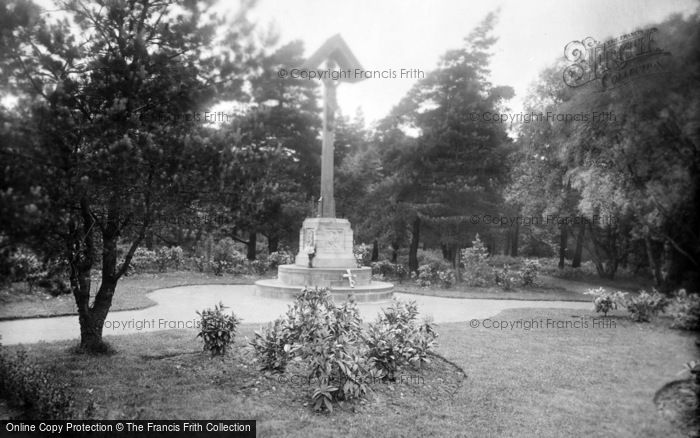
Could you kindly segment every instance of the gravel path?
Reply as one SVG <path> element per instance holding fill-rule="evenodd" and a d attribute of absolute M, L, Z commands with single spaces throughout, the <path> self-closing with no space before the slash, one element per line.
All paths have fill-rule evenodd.
<path fill-rule="evenodd" d="M 199 285 L 156 290 L 148 295 L 158 305 L 139 310 L 110 312 L 107 317 L 103 334 L 109 336 L 171 329 L 194 328 L 199 318 L 195 312 L 210 307 L 221 301 L 243 319 L 242 323 L 268 323 L 284 313 L 291 301 L 254 296 L 255 285 Z M 468 299 L 447 298 L 395 293 L 395 297 L 404 300 L 416 300 L 421 316 L 431 316 L 436 323 L 467 321 L 492 317 L 505 309 L 516 308 L 565 308 L 591 310 L 592 304 L 587 302 Z M 59 317 L 25 319 L 0 322 L 0 342 L 5 345 L 75 339 L 79 337 L 78 316 Z M 374 320 L 379 309 L 387 303 L 360 303 L 359 308 L 364 321 Z"/>

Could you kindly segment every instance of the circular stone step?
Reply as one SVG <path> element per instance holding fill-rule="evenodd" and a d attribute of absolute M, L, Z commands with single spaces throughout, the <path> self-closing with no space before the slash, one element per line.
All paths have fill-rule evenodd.
<path fill-rule="evenodd" d="M 358 285 L 352 288 L 348 285 L 342 286 L 334 286 L 330 288 L 334 301 L 339 302 L 347 301 L 348 296 L 353 295 L 356 302 L 368 302 L 391 301 L 393 294 L 393 284 L 385 282 L 372 281 L 367 285 Z M 256 295 L 271 298 L 293 299 L 302 292 L 303 286 L 286 284 L 277 279 L 268 279 L 256 281 Z"/>

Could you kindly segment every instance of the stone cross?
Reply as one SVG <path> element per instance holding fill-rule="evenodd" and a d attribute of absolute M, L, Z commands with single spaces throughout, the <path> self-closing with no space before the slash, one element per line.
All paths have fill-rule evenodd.
<path fill-rule="evenodd" d="M 356 283 L 355 280 L 356 275 L 353 275 L 350 269 L 348 269 L 346 270 L 347 274 L 343 274 L 343 278 L 347 278 L 349 282 L 350 287 L 353 288 L 354 288 Z"/>
<path fill-rule="evenodd" d="M 334 181 L 334 145 L 335 113 L 337 108 L 336 91 L 339 82 L 356 82 L 363 78 L 361 66 L 339 33 L 328 40 L 308 59 L 303 68 L 311 70 L 325 64 L 328 74 L 322 79 L 324 88 L 324 102 L 322 144 L 321 191 L 318 207 L 318 217 L 327 218 L 335 218 Z M 336 79 L 331 79 L 331 75 L 335 75 Z"/>

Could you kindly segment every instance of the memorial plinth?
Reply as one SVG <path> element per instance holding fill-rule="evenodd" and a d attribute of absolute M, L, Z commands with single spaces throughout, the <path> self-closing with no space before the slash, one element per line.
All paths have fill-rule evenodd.
<path fill-rule="evenodd" d="M 296 255 L 295 264 L 278 266 L 278 275 L 277 279 L 261 280 L 256 282 L 257 293 L 262 296 L 277 298 L 293 298 L 305 287 L 320 287 L 330 288 L 335 301 L 345 301 L 351 294 L 357 302 L 383 301 L 392 299 L 393 284 L 371 280 L 371 267 L 358 267 L 353 252 L 353 233 L 348 219 L 320 218 L 306 218 L 300 231 L 299 244 L 300 252 Z"/>
<path fill-rule="evenodd" d="M 318 217 L 305 219 L 299 236 L 299 251 L 295 258 L 295 264 L 278 266 L 278 275 L 277 279 L 261 280 L 256 282 L 256 293 L 263 296 L 278 298 L 293 298 L 305 287 L 330 288 L 335 301 L 344 301 L 350 294 L 359 302 L 388 300 L 392 298 L 393 284 L 384 282 L 372 281 L 370 267 L 358 267 L 353 252 L 353 232 L 349 221 L 335 217 L 335 204 L 333 186 L 333 155 L 337 81 L 327 79 L 323 81 L 324 87 L 324 103 L 321 168 L 321 196 L 318 202 Z M 340 36 L 336 35 L 327 41 L 309 59 L 303 69 L 314 69 L 325 62 L 326 68 L 353 71 L 362 67 Z"/>

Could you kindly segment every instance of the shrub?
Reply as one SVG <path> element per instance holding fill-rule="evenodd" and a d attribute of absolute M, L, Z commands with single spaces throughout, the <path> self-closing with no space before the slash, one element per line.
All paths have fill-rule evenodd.
<path fill-rule="evenodd" d="M 418 273 L 416 276 L 413 272 L 411 277 L 414 278 L 417 284 L 422 287 L 429 287 L 433 285 L 445 288 L 451 287 L 455 282 L 455 273 L 448 263 L 444 262 L 437 263 L 435 262 L 429 263 L 431 264 L 419 266 Z"/>
<path fill-rule="evenodd" d="M 362 335 L 359 311 L 354 301 L 349 301 L 341 306 L 335 306 L 330 293 L 327 289 L 307 289 L 302 291 L 288 311 L 283 319 L 277 321 L 263 332 L 257 332 L 255 338 L 251 343 L 261 370 L 283 372 L 289 360 L 298 359 L 306 368 L 309 381 L 317 382 L 311 397 L 314 409 L 332 411 L 332 402 L 340 400 L 349 400 L 363 396 L 369 390 L 366 381 L 371 374 L 372 363 L 362 354 L 360 340 Z"/>
<path fill-rule="evenodd" d="M 523 263 L 520 273 L 521 284 L 524 286 L 535 286 L 536 282 L 540 268 L 540 266 L 537 260 L 527 259 Z"/>
<path fill-rule="evenodd" d="M 246 256 L 238 250 L 236 242 L 232 238 L 227 237 L 216 243 L 212 249 L 212 267 L 216 275 L 220 275 L 226 272 L 233 272 L 234 269 L 241 267 L 247 262 Z"/>
<path fill-rule="evenodd" d="M 368 349 L 368 356 L 383 378 L 390 380 L 395 380 L 395 374 L 402 365 L 408 364 L 419 366 L 424 362 L 429 362 L 428 354 L 435 344 L 437 334 L 432 323 L 428 319 L 420 326 L 415 325 L 418 312 L 415 302 L 404 303 L 395 299 L 391 306 L 383 310 L 375 323 L 369 325 L 368 331 L 364 338 Z"/>
<path fill-rule="evenodd" d="M 657 291 L 653 290 L 651 294 L 643 290 L 639 295 L 629 298 L 626 303 L 627 310 L 629 311 L 633 320 L 637 322 L 648 322 L 660 312 L 664 312 L 669 303 L 668 299 Z"/>
<path fill-rule="evenodd" d="M 404 264 L 393 263 L 387 260 L 380 260 L 380 261 L 372 263 L 372 274 L 381 280 L 388 279 L 395 279 L 401 282 L 410 275 L 407 268 Z"/>
<path fill-rule="evenodd" d="M 672 326 L 676 328 L 687 330 L 700 331 L 700 295 L 696 294 L 689 294 L 682 288 L 676 295 L 671 304 L 671 314 L 674 320 Z"/>
<path fill-rule="evenodd" d="M 463 279 L 468 286 L 477 287 L 490 286 L 495 278 L 493 268 L 487 263 L 488 253 L 487 249 L 477 234 L 471 248 L 466 248 L 462 250 L 462 259 L 465 269 Z"/>
<path fill-rule="evenodd" d="M 184 253 L 182 248 L 178 246 L 173 247 L 162 247 L 157 250 L 155 254 L 155 261 L 159 272 L 164 272 L 170 269 L 179 270 L 183 264 L 184 260 Z"/>
<path fill-rule="evenodd" d="M 293 264 L 295 260 L 295 256 L 290 252 L 286 250 L 281 250 L 270 253 L 268 257 L 269 269 L 276 269 L 280 265 L 289 264 Z"/>
<path fill-rule="evenodd" d="M 90 419 L 94 417 L 95 402 L 90 401 L 84 410 L 77 409 L 73 394 L 68 384 L 59 380 L 57 376 L 42 368 L 33 361 L 29 360 L 24 350 L 19 350 L 13 355 L 0 348 L 0 392 L 9 397 L 8 401 L 12 404 L 22 407 L 26 418 L 36 420 L 53 420 Z"/>
<path fill-rule="evenodd" d="M 358 267 L 369 266 L 371 265 L 371 261 L 373 246 L 366 244 L 359 244 L 353 246 L 353 251 Z"/>
<path fill-rule="evenodd" d="M 497 285 L 501 287 L 505 291 L 509 291 L 513 289 L 516 278 L 512 275 L 508 265 L 504 264 L 502 269 L 495 271 L 495 281 Z"/>
<path fill-rule="evenodd" d="M 424 265 L 435 264 L 441 266 L 445 266 L 440 269 L 444 269 L 451 266 L 443 256 L 442 252 L 437 250 L 425 250 L 419 249 L 417 253 L 418 265 Z"/>
<path fill-rule="evenodd" d="M 584 294 L 594 296 L 594 308 L 597 314 L 603 312 L 606 317 L 607 313 L 614 309 L 615 309 L 624 304 L 625 293 L 618 291 L 613 293 L 605 291 L 606 290 L 602 287 L 595 289 L 588 289 Z"/>
<path fill-rule="evenodd" d="M 268 270 L 270 266 L 269 262 L 268 262 L 267 258 L 262 258 L 254 260 L 245 262 L 245 266 L 248 274 L 264 275 Z"/>
<path fill-rule="evenodd" d="M 486 258 L 486 262 L 491 266 L 495 268 L 505 265 L 508 265 L 509 269 L 519 269 L 523 260 L 518 257 L 514 257 L 506 255 L 494 254 Z"/>
<path fill-rule="evenodd" d="M 136 274 L 150 272 L 154 272 L 158 270 L 158 261 L 155 251 L 140 247 L 135 251 L 129 266 L 129 272 Z"/>
<path fill-rule="evenodd" d="M 36 255 L 31 251 L 20 247 L 18 250 L 11 254 L 9 258 L 10 269 L 10 281 L 15 282 L 26 281 L 30 281 L 42 274 L 42 267 Z"/>
<path fill-rule="evenodd" d="M 259 365 L 259 369 L 279 373 L 281 373 L 285 371 L 290 355 L 291 343 L 289 337 L 289 332 L 285 326 L 285 320 L 281 319 L 277 319 L 264 330 L 256 331 L 253 339 L 250 344 L 256 354 Z"/>
<path fill-rule="evenodd" d="M 211 352 L 211 356 L 224 355 L 228 346 L 233 343 L 237 327 L 240 323 L 240 319 L 236 317 L 233 313 L 229 315 L 222 313 L 226 307 L 220 303 L 212 309 L 208 309 L 196 313 L 201 317 L 200 330 L 197 336 L 202 338 L 204 342 L 203 350 Z"/>

